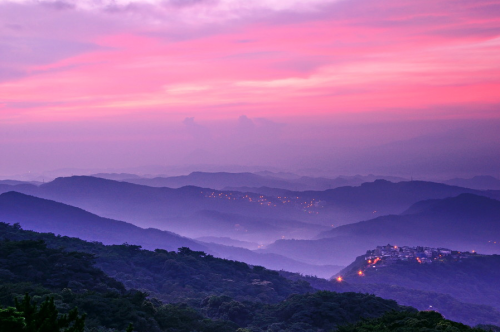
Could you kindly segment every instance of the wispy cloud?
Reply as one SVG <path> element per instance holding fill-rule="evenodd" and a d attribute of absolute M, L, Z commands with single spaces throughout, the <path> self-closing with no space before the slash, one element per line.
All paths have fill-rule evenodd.
<path fill-rule="evenodd" d="M 465 103 L 491 105 L 499 103 L 500 72 L 497 55 L 500 51 L 500 1 L 442 0 L 403 1 L 335 0 L 299 1 L 258 0 L 254 1 L 220 0 L 65 1 L 0 0 L 0 101 L 7 106 L 28 103 L 39 106 L 21 114 L 19 108 L 9 109 L 10 115 L 22 121 L 63 120 L 109 116 L 129 117 L 133 114 L 158 114 L 173 121 L 194 116 L 197 120 L 233 118 L 243 114 L 256 123 L 259 117 L 279 119 L 290 116 L 331 115 L 397 109 L 417 117 L 413 110 Z M 469 117 L 483 116 L 478 112 L 471 111 Z"/>

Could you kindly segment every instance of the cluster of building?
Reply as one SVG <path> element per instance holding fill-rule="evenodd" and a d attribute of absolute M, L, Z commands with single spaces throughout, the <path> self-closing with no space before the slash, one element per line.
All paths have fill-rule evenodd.
<path fill-rule="evenodd" d="M 368 265 L 374 265 L 381 266 L 390 264 L 399 261 L 416 261 L 419 263 L 430 263 L 438 261 L 451 260 L 458 260 L 466 258 L 476 254 L 475 251 L 469 252 L 453 251 L 446 248 L 436 248 L 419 246 L 413 247 L 407 246 L 397 247 L 389 244 L 385 246 L 378 246 L 373 250 L 368 250 L 365 256 L 365 260 Z"/>
<path fill-rule="evenodd" d="M 274 197 L 266 196 L 254 193 L 229 192 L 215 191 L 199 191 L 204 197 L 211 198 L 234 200 L 244 200 L 253 203 L 271 207 L 276 207 L 279 205 L 292 205 L 299 210 L 311 214 L 319 214 L 318 210 L 326 206 L 326 202 L 312 198 L 313 199 L 306 199 L 296 196 L 280 196 Z"/>

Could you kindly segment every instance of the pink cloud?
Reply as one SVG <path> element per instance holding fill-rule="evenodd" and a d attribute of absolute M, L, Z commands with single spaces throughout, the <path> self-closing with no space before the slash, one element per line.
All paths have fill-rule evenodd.
<path fill-rule="evenodd" d="M 320 4 L 312 10 L 266 8 L 263 0 L 262 7 L 243 9 L 209 1 L 182 7 L 151 4 L 126 5 L 114 9 L 50 8 L 28 4 L 0 4 L 7 23 L 0 31 L 3 45 L 7 45 L 0 69 L 0 100 L 5 106 L 0 109 L 0 121 L 54 121 L 112 116 L 123 118 L 135 113 L 153 112 L 173 121 L 187 117 L 224 119 L 241 115 L 281 118 L 290 116 L 333 115 L 354 112 L 397 110 L 416 118 L 428 116 L 413 110 L 466 103 L 495 104 L 499 102 L 500 73 L 497 56 L 500 52 L 500 18 L 491 13 L 500 6 L 498 1 L 385 1 L 350 0 Z M 34 20 L 13 30 L 12 23 L 24 15 Z M 213 13 L 224 13 L 220 21 L 203 17 L 203 9 Z M 194 24 L 185 20 L 190 12 L 200 18 L 200 23 Z M 469 117 L 486 116 L 470 111 Z M 42 11 L 45 16 L 35 19 Z"/>

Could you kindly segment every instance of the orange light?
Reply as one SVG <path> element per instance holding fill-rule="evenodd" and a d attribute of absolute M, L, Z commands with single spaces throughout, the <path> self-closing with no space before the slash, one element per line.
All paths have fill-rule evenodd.
<path fill-rule="evenodd" d="M 339 282 L 342 282 L 343 278 L 340 276 L 339 276 L 335 279 Z"/>
<path fill-rule="evenodd" d="M 363 271 L 359 270 L 361 271 L 358 271 L 358 275 L 361 276 L 363 276 Z"/>
<path fill-rule="evenodd" d="M 371 264 L 372 262 L 372 260 L 368 260 L 368 263 Z"/>

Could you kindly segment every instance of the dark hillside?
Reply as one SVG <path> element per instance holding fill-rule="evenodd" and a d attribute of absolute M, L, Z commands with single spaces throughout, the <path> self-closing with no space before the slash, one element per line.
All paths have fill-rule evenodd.
<path fill-rule="evenodd" d="M 466 303 L 448 295 L 438 292 L 425 291 L 393 285 L 381 284 L 364 284 L 354 283 L 344 280 L 341 283 L 336 280 L 328 280 L 307 276 L 303 276 L 286 272 L 281 272 L 281 274 L 292 280 L 301 280 L 309 282 L 316 289 L 337 292 L 356 292 L 374 294 L 380 297 L 397 301 L 399 304 L 413 307 L 419 310 L 437 310 L 447 318 L 459 322 L 472 326 L 485 323 L 500 326 L 500 311 L 491 306 L 480 304 Z"/>
<path fill-rule="evenodd" d="M 259 267 L 250 267 L 243 263 L 217 259 L 203 253 L 181 248 L 178 253 L 158 250 L 154 252 L 142 250 L 137 245 L 107 246 L 71 238 L 25 231 L 16 225 L 12 226 L 0 223 L 0 233 L 4 240 L 0 241 L 0 267 L 2 282 L 0 286 L 0 305 L 12 305 L 14 299 L 26 293 L 37 299 L 56 297 L 55 305 L 62 312 L 76 306 L 87 315 L 86 326 L 93 331 L 115 330 L 123 331 L 129 323 L 134 323 L 134 332 L 185 332 L 196 331 L 239 332 L 248 330 L 258 332 L 281 330 L 296 331 L 324 331 L 349 323 L 354 323 L 363 318 L 376 318 L 390 311 L 414 311 L 414 309 L 399 306 L 396 302 L 365 294 L 321 292 L 309 293 L 312 289 L 303 281 L 293 282 L 282 277 L 278 273 Z M 93 256 L 87 253 L 77 253 L 48 247 L 42 242 L 27 239 L 44 239 L 51 246 L 82 249 L 94 253 L 102 268 L 115 271 L 117 277 L 129 278 L 139 285 L 147 288 L 152 282 L 155 275 L 161 276 L 165 294 L 169 296 L 175 294 L 182 303 L 164 304 L 140 291 L 124 289 L 122 284 L 104 275 L 102 271 L 92 266 Z M 193 302 L 196 307 L 187 306 L 185 302 Z"/>
<path fill-rule="evenodd" d="M 43 232 L 50 232 L 63 235 L 78 237 L 85 240 L 102 242 L 106 244 L 139 243 L 150 249 L 161 248 L 172 250 L 185 246 L 197 250 L 205 250 L 206 248 L 194 241 L 170 232 L 153 229 L 143 229 L 126 222 L 103 218 L 78 208 L 64 204 L 15 192 L 9 192 L 0 195 L 0 221 L 20 224 L 23 228 Z"/>
<path fill-rule="evenodd" d="M 379 268 L 367 268 L 363 256 L 345 269 L 340 273 L 347 282 L 359 284 L 380 284 L 393 285 L 426 291 L 437 292 L 450 295 L 459 300 L 465 302 L 490 305 L 500 310 L 500 289 L 498 285 L 500 278 L 500 255 L 473 255 L 459 261 L 447 260 L 440 262 L 434 262 L 430 264 L 420 264 L 416 261 L 400 262 Z M 358 274 L 359 270 L 364 271 L 362 278 Z"/>

